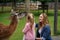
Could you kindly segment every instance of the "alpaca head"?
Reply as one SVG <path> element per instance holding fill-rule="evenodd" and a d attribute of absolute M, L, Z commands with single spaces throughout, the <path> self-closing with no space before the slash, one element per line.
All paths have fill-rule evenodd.
<path fill-rule="evenodd" d="M 11 12 L 11 19 L 13 16 L 17 16 L 17 19 L 21 19 L 26 16 L 26 12 L 19 13 L 18 11 L 12 9 Z"/>
<path fill-rule="evenodd" d="M 19 20 L 19 18 L 18 13 L 14 13 L 11 17 L 12 20 Z"/>

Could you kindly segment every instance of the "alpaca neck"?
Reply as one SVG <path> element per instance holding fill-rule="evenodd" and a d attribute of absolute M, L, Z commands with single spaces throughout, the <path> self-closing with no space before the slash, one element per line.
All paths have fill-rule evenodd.
<path fill-rule="evenodd" d="M 10 25 L 9 28 L 11 31 L 12 32 L 16 29 L 17 25 L 18 22 L 16 17 L 15 16 L 12 20 Z"/>
<path fill-rule="evenodd" d="M 16 26 L 17 26 L 17 20 L 12 20 L 10 26 L 11 27 L 12 25 L 12 28 Z"/>
<path fill-rule="evenodd" d="M 6 38 L 9 38 L 15 30 L 17 25 L 17 21 L 18 23 L 17 18 L 15 15 L 12 20 L 10 25 L 8 27 L 4 28 L 2 28 L 2 34 L 0 31 L 0 39 L 4 40 L 2 39 Z M 2 27 L 4 27 L 3 25 Z"/>

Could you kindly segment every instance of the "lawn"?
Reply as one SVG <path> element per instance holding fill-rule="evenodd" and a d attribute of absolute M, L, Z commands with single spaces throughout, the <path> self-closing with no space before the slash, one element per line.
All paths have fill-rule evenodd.
<path fill-rule="evenodd" d="M 22 29 L 24 28 L 25 22 L 26 21 L 24 17 L 23 19 L 19 20 L 18 25 L 14 33 L 13 34 L 12 36 L 11 34 L 10 40 L 22 40 L 23 36 Z M 10 24 L 10 20 L 8 19 L 10 15 L 9 13 L 5 13 L 3 14 L 4 13 L 0 14 L 0 23 L 2 23 L 6 25 L 9 25 Z M 53 33 L 54 21 L 54 16 L 48 16 L 49 22 L 51 28 L 51 32 L 53 36 L 54 34 Z M 60 24 L 59 26 L 60 22 L 60 16 L 58 16 L 58 31 L 60 31 Z M 35 22 L 38 23 L 38 16 L 35 16 Z"/>

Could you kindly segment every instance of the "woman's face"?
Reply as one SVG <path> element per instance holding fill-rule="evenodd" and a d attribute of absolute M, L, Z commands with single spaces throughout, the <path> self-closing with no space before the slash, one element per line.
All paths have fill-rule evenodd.
<path fill-rule="evenodd" d="M 43 16 L 42 13 L 39 17 L 39 22 L 43 22 Z"/>

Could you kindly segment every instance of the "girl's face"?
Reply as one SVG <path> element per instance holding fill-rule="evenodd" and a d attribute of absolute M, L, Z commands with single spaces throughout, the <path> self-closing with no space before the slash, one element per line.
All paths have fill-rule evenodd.
<path fill-rule="evenodd" d="M 43 22 L 43 16 L 42 13 L 39 17 L 39 22 Z"/>

